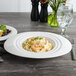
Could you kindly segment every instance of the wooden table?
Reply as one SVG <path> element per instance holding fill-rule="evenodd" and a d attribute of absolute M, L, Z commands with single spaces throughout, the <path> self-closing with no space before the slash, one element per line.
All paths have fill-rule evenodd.
<path fill-rule="evenodd" d="M 0 63 L 0 76 L 76 76 L 76 61 L 74 60 L 72 60 L 71 52 L 69 53 L 68 54 L 57 58 L 47 59 L 39 60 L 33 59 L 23 58 L 12 55 L 8 53 L 5 54 L 1 57 L 5 60 L 4 61 L 3 63 Z M 50 28 L 47 23 L 33 22 L 30 20 L 30 13 L 0 13 L 0 24 L 2 24 L 9 25 L 14 27 L 18 30 L 19 34 L 20 32 L 33 31 L 40 31 L 55 32 L 57 31 L 57 33 L 60 33 L 60 30 L 58 29 Z M 74 13 L 74 18 L 72 24 L 70 26 L 69 28 L 68 26 L 67 33 L 70 37 L 74 38 L 75 43 L 73 47 L 74 51 L 76 51 L 75 48 L 76 50 L 76 13 Z"/>

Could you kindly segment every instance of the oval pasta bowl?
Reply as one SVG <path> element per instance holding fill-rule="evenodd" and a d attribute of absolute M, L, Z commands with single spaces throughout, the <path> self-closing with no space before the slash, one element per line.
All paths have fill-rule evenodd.
<path fill-rule="evenodd" d="M 52 58 L 61 56 L 66 54 L 70 52 L 72 48 L 72 46 L 70 42 L 65 38 L 59 35 L 53 33 L 45 32 L 25 32 L 23 33 L 17 34 L 17 35 L 11 38 L 10 38 L 5 42 L 4 47 L 6 51 L 14 55 L 27 58 L 44 59 L 47 58 Z M 53 46 L 54 48 L 53 49 L 48 51 L 49 52 L 38 52 L 38 53 L 26 50 L 22 47 L 22 43 L 28 39 L 28 38 L 33 37 L 37 37 L 37 36 L 46 38 L 48 41 L 49 39 L 49 41 Z"/>
<path fill-rule="evenodd" d="M 17 33 L 17 31 L 14 27 L 6 25 L 2 25 L 5 26 L 6 26 L 6 28 L 10 30 L 10 31 L 11 32 L 6 35 L 0 37 L 0 41 L 4 41 L 11 37 L 15 36 Z"/>

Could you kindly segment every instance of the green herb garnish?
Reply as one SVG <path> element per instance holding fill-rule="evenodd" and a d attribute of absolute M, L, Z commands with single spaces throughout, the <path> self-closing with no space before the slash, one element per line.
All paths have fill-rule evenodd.
<path fill-rule="evenodd" d="M 39 39 L 40 40 L 44 38 L 41 37 L 37 37 L 33 39 L 35 40 Z"/>
<path fill-rule="evenodd" d="M 39 38 L 37 37 L 35 38 L 33 39 L 36 40 Z"/>
<path fill-rule="evenodd" d="M 2 25 L 0 25 L 0 30 L 3 30 L 4 33 L 8 31 L 7 30 L 6 26 Z"/>
<path fill-rule="evenodd" d="M 39 40 L 42 40 L 44 38 L 39 38 Z"/>

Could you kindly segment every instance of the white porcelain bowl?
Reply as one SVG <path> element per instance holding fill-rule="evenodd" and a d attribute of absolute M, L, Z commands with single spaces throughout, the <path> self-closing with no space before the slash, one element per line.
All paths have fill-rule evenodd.
<path fill-rule="evenodd" d="M 38 59 L 51 58 L 61 56 L 66 54 L 70 52 L 72 48 L 72 46 L 70 42 L 65 38 L 59 35 L 53 33 L 45 32 L 23 32 L 25 33 L 21 33 L 17 35 L 14 37 L 10 38 L 5 42 L 4 47 L 6 50 L 8 52 L 14 55 L 20 56 L 21 57 L 34 58 Z M 28 39 L 28 38 L 33 37 L 37 37 L 35 36 L 39 36 L 47 38 L 52 44 L 54 47 L 53 49 L 47 52 L 41 52 L 37 53 L 28 51 L 23 49 L 22 44 L 22 43 Z"/>

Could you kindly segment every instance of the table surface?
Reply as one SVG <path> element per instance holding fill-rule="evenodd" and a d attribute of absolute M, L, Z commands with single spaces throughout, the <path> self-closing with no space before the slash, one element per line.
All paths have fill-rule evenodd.
<path fill-rule="evenodd" d="M 76 61 L 74 60 L 72 60 L 71 52 L 66 55 L 60 57 L 49 59 L 45 59 L 39 60 L 33 59 L 23 58 L 12 55 L 8 53 L 5 54 L 1 57 L 5 60 L 4 61 L 3 63 L 0 63 L 0 76 L 76 76 Z M 52 28 L 49 27 L 47 23 L 40 23 L 39 21 L 37 22 L 32 22 L 30 19 L 30 13 L 0 13 L 0 24 L 9 25 L 15 27 L 18 31 L 18 33 L 22 32 L 31 31 L 43 31 L 60 33 L 60 29 Z M 74 39 L 74 45 L 73 47 L 75 51 L 74 52 L 76 51 L 75 48 L 76 50 L 76 13 L 74 13 L 74 18 L 72 24 L 68 28 L 66 32 L 66 34 L 67 34 Z"/>

